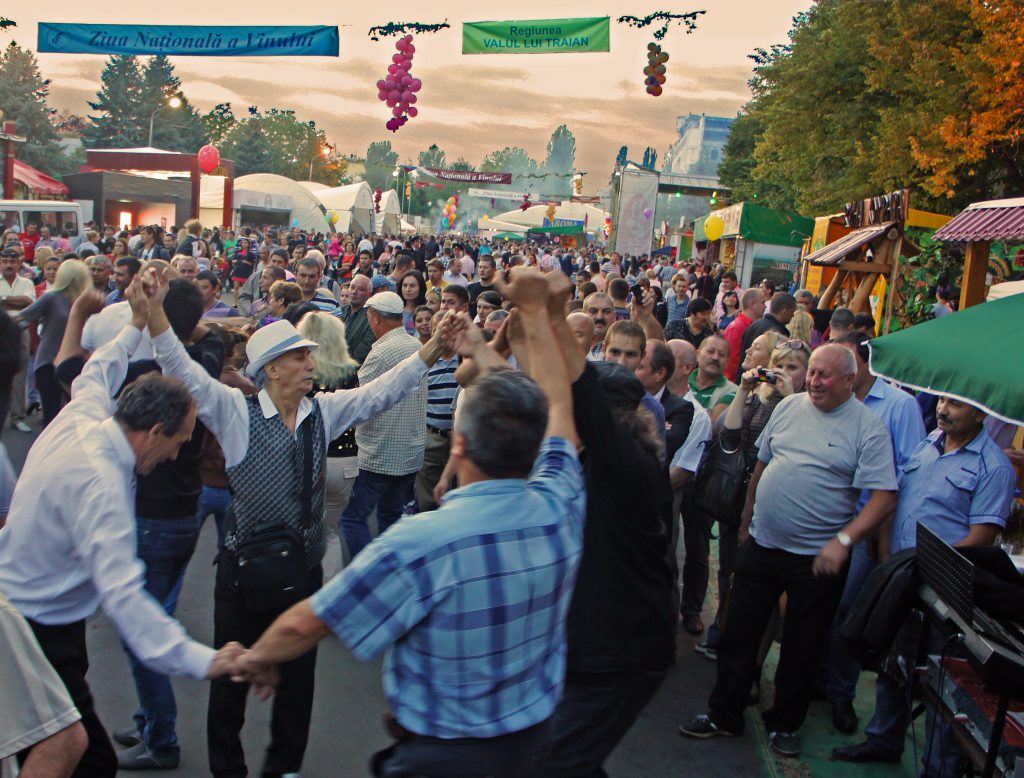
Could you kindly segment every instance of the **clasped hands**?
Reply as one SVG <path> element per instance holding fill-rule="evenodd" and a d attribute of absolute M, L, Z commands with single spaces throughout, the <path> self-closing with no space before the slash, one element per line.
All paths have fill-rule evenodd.
<path fill-rule="evenodd" d="M 208 673 L 208 680 L 228 676 L 232 681 L 250 684 L 254 693 L 263 701 L 267 700 L 274 692 L 280 680 L 276 666 L 255 661 L 250 650 L 236 642 L 229 642 L 218 650 Z"/>

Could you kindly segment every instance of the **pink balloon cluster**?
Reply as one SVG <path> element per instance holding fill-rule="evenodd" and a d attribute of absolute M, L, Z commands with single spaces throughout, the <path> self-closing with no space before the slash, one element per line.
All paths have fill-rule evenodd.
<path fill-rule="evenodd" d="M 418 101 L 416 93 L 422 88 L 422 82 L 411 75 L 412 62 L 415 51 L 412 35 L 406 35 L 395 43 L 397 53 L 392 56 L 392 63 L 388 68 L 388 75 L 377 82 L 378 99 L 392 109 L 392 117 L 386 124 L 387 129 L 395 132 L 409 120 L 417 115 L 418 111 L 414 104 Z"/>

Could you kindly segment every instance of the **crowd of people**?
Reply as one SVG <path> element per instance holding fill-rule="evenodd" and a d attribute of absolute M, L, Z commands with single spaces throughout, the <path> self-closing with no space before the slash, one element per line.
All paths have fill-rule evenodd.
<path fill-rule="evenodd" d="M 953 545 L 993 545 L 1009 513 L 1020 453 L 1008 451 L 1013 430 L 959 399 L 916 396 L 869 373 L 866 342 L 876 331 L 870 314 L 818 309 L 813 292 L 767 278 L 748 290 L 725 267 L 544 243 L 511 244 L 470 237 L 313 236 L 296 229 L 209 230 L 192 220 L 180 230 L 89 228 L 75 244 L 33 224 L 4 234 L 0 260 L 0 420 L 25 433 L 38 406 L 42 431 L 17 479 L 0 450 L 0 673 L 0 688 L 21 691 L 0 701 L 0 759 L 17 753 L 23 776 L 113 776 L 117 771 L 177 768 L 184 745 L 178 742 L 171 674 L 210 680 L 206 742 L 209 771 L 219 778 L 243 778 L 249 770 L 241 739 L 249 688 L 274 699 L 263 777 L 299 775 L 311 727 L 318 642 L 333 634 L 360 660 L 386 655 L 382 677 L 393 744 L 370 760 L 374 776 L 595 776 L 662 684 L 675 660 L 679 628 L 718 669 L 705 713 L 677 727 L 687 739 L 742 734 L 745 708 L 759 700 L 762 668 L 774 638 L 781 636 L 772 704 L 763 714 L 771 748 L 784 757 L 801 753 L 799 731 L 815 694 L 828 696 L 836 728 L 851 735 L 860 725 L 852 705 L 860 668 L 838 629 L 875 566 L 914 543 L 919 521 Z M 124 640 L 139 706 L 133 722 L 101 723 L 89 690 L 85 619 L 102 607 Z M 184 576 L 209 515 L 218 530 L 213 647 L 192 640 L 174 618 Z M 835 749 L 836 760 L 898 762 L 908 721 L 906 678 L 881 677 L 866 742 Z M 959 775 L 957 745 L 935 727 L 923 759 L 932 778 Z M 718 608 L 705 625 L 716 526 Z"/>

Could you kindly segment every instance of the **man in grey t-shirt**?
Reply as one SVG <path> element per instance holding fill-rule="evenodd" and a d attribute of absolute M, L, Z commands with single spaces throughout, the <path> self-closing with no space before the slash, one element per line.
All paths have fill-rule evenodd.
<path fill-rule="evenodd" d="M 773 749 L 782 756 L 798 756 L 801 746 L 796 732 L 806 716 L 817 662 L 825 644 L 843 588 L 851 546 L 877 529 L 896 506 L 896 482 L 891 442 L 880 418 L 853 397 L 852 386 L 857 370 L 852 352 L 842 346 L 824 345 L 812 354 L 807 379 L 807 393 L 789 396 L 778 405 L 758 441 L 758 461 L 749 486 L 739 535 L 742 545 L 738 553 L 730 607 L 717 653 L 717 677 L 708 712 L 679 727 L 682 735 L 701 738 L 742 732 L 750 687 L 757 678 L 756 659 L 761 638 L 782 593 L 788 596 L 773 706 L 763 714 Z M 857 506 L 861 490 L 869 490 L 870 498 L 858 513 Z"/>

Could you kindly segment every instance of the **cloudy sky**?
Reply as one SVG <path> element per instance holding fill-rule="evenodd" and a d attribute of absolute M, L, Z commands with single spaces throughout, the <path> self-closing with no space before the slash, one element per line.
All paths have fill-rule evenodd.
<path fill-rule="evenodd" d="M 542 159 L 551 131 L 565 122 L 577 138 L 577 168 L 589 172 L 586 189 L 591 192 L 604 185 L 620 145 L 630 145 L 630 157 L 639 159 L 648 144 L 662 155 L 676 136 L 676 116 L 691 113 L 733 116 L 748 98 L 749 54 L 754 48 L 784 41 L 793 15 L 808 7 L 812 0 L 714 0 L 681 6 L 570 0 L 555 5 L 528 0 L 481 3 L 452 0 L 430 11 L 418 0 L 392 0 L 386 3 L 323 4 L 322 9 L 263 0 L 214 4 L 201 0 L 179 0 L 167 6 L 95 0 L 61 12 L 46 10 L 61 6 L 26 0 L 7 0 L 2 11 L 19 25 L 6 36 L 35 50 L 38 21 L 230 25 L 244 32 L 247 25 L 324 24 L 340 26 L 341 50 L 338 59 L 315 57 L 284 58 L 172 57 L 186 96 L 204 112 L 218 102 L 230 102 L 238 116 L 250 105 L 294 109 L 301 119 L 315 119 L 342 153 L 364 154 L 369 142 L 389 137 L 404 161 L 413 161 L 417 152 L 434 142 L 443 147 L 450 161 L 462 156 L 476 166 L 487 152 L 507 146 L 523 146 L 535 159 Z M 461 22 L 611 15 L 611 53 L 461 55 Z M 395 40 L 369 41 L 367 28 L 391 21 L 439 22 L 447 19 L 452 29 L 417 38 L 413 72 L 424 84 L 418 104 L 420 114 L 394 135 L 383 127 L 391 112 L 376 99 L 376 81 L 385 75 Z M 651 34 L 614 23 L 616 17 L 627 14 L 641 17 L 666 7 L 676 12 L 705 9 L 695 32 L 688 34 L 674 26 L 661 44 L 670 55 L 664 94 L 655 99 L 644 92 L 642 71 Z M 104 56 L 39 54 L 42 73 L 52 79 L 51 102 L 57 108 L 86 114 L 85 100 L 97 92 Z"/>

